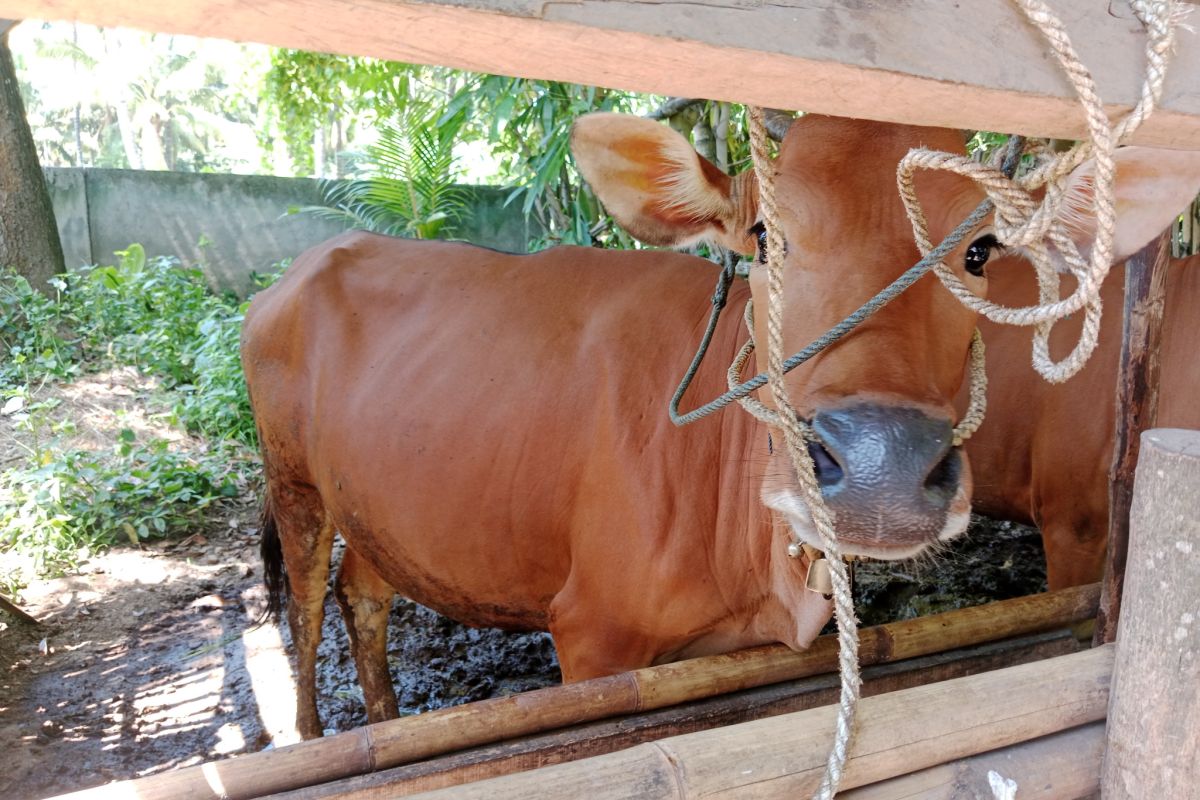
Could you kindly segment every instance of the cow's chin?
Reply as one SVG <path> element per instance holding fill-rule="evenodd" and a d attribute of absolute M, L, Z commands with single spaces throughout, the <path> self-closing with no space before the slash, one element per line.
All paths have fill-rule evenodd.
<path fill-rule="evenodd" d="M 915 557 L 940 543 L 947 542 L 963 534 L 967 529 L 970 519 L 970 500 L 965 490 L 961 486 L 952 501 L 942 529 L 937 536 L 915 544 L 890 545 L 878 542 L 866 543 L 855 540 L 853 536 L 839 537 L 843 555 L 886 560 L 901 560 Z M 776 489 L 762 491 L 762 502 L 769 508 L 780 513 L 800 540 L 820 550 L 824 548 L 807 507 L 801 496 L 793 491 Z"/>

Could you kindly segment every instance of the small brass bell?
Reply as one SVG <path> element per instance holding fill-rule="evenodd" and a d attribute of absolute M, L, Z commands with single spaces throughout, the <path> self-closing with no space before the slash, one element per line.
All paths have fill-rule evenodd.
<path fill-rule="evenodd" d="M 810 591 L 820 593 L 828 600 L 833 593 L 832 579 L 828 560 L 823 556 L 810 561 L 806 579 L 806 588 Z"/>

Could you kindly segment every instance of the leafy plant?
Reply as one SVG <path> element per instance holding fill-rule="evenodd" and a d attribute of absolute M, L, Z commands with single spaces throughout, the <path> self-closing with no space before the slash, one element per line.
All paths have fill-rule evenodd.
<path fill-rule="evenodd" d="M 77 347 L 65 332 L 62 305 L 32 288 L 26 279 L 11 269 L 0 270 L 0 355 L 0 391 L 11 390 L 32 380 L 69 377 L 79 372 Z M 65 282 L 57 280 L 55 286 L 60 289 L 65 288 Z"/>
<path fill-rule="evenodd" d="M 379 140 L 353 159 L 359 176 L 355 180 L 326 182 L 324 207 L 307 207 L 300 210 L 347 223 L 351 226 L 388 234 L 423 239 L 439 238 L 449 234 L 466 209 L 467 195 L 456 183 L 457 171 L 454 149 L 463 118 L 459 117 L 435 128 L 399 122 L 382 123 L 379 128 Z"/>
<path fill-rule="evenodd" d="M 249 446 L 256 444 L 256 432 L 239 354 L 240 334 L 245 308 L 244 304 L 234 309 L 215 309 L 198 324 L 195 336 L 185 350 L 192 369 L 191 382 L 176 386 L 176 400 L 173 409 L 176 419 L 192 432 L 210 437 L 231 439 Z"/>
<path fill-rule="evenodd" d="M 196 527 L 210 505 L 240 492 L 253 474 L 255 433 L 237 347 L 245 304 L 210 292 L 199 270 L 182 268 L 175 259 L 147 257 L 139 245 L 123 250 L 117 263 L 56 278 L 57 300 L 46 299 L 13 272 L 0 273 L 0 343 L 9 355 L 0 371 L 5 410 L 25 433 L 17 441 L 27 451 L 24 463 L 0 473 L 0 554 L 12 549 L 32 555 L 38 572 L 67 570 L 87 553 L 115 543 L 176 534 Z M 155 438 L 140 442 L 131 429 L 123 429 L 109 447 L 91 450 L 62 446 L 61 437 L 74 433 L 70 420 L 55 421 L 55 400 L 40 399 L 30 384 L 68 378 L 109 366 L 133 366 L 160 378 L 161 396 L 152 399 L 168 417 L 192 432 L 209 437 L 205 444 L 186 439 L 182 445 Z M 4 567 L 2 581 L 17 586 L 21 577 Z M 278 278 L 278 273 L 259 280 L 263 286 Z"/>
<path fill-rule="evenodd" d="M 236 465 L 229 452 L 181 453 L 172 451 L 164 439 L 137 445 L 133 431 L 124 429 L 113 451 L 74 450 L 44 455 L 41 462 L 0 473 L 0 550 L 14 548 L 34 555 L 37 572 L 56 572 L 72 566 L 80 556 L 119 541 L 133 542 L 180 533 L 196 526 L 211 503 L 237 494 Z"/>

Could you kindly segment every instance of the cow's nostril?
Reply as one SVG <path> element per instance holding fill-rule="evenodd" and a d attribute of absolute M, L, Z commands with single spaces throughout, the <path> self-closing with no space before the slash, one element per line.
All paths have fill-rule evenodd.
<path fill-rule="evenodd" d="M 961 456 L 958 448 L 952 448 L 930 471 L 926 477 L 924 484 L 924 488 L 929 498 L 940 504 L 948 503 L 951 498 L 957 493 L 961 475 Z"/>
<path fill-rule="evenodd" d="M 808 441 L 808 452 L 813 461 L 819 485 L 823 488 L 828 488 L 836 485 L 842 480 L 844 473 L 842 468 L 827 449 L 820 442 Z"/>

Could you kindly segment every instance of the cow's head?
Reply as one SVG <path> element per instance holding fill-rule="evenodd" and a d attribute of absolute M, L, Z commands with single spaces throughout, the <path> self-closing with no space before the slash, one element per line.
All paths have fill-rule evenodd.
<path fill-rule="evenodd" d="M 904 558 L 965 531 L 969 519 L 971 472 L 961 449 L 952 446 L 956 396 L 963 382 L 976 315 L 954 299 L 935 277 L 928 274 L 846 337 L 786 376 L 790 402 L 820 438 L 809 447 L 828 506 L 835 512 L 839 537 L 846 552 L 889 558 Z M 784 269 L 784 344 L 787 356 L 811 343 L 921 258 L 896 187 L 896 165 L 912 147 L 963 152 L 961 132 L 809 115 L 793 123 L 775 163 L 776 196 L 787 246 Z M 697 154 L 683 137 L 662 124 L 626 116 L 596 113 L 577 121 L 572 144 L 579 167 L 618 222 L 648 244 L 679 247 L 707 239 L 763 260 L 757 186 L 751 171 L 731 179 Z M 1117 193 L 1134 212 L 1118 227 L 1117 246 L 1127 256 L 1160 231 L 1187 199 L 1159 202 L 1142 177 L 1145 159 L 1127 159 Z M 919 174 L 916 186 L 934 243 L 940 241 L 984 199 L 982 191 L 966 179 L 942 171 Z M 819 546 L 785 448 L 777 448 L 762 485 L 763 502 L 785 515 L 801 538 Z M 986 295 L 988 261 L 999 257 L 989 218 L 969 234 L 944 260 L 972 290 Z M 760 371 L 765 370 L 767 295 L 765 268 L 751 269 Z M 1087 212 L 1077 212 L 1081 240 L 1088 238 Z M 1086 165 L 1080 168 L 1077 183 L 1086 190 Z M 761 399 L 770 404 L 769 390 L 761 390 Z"/>

